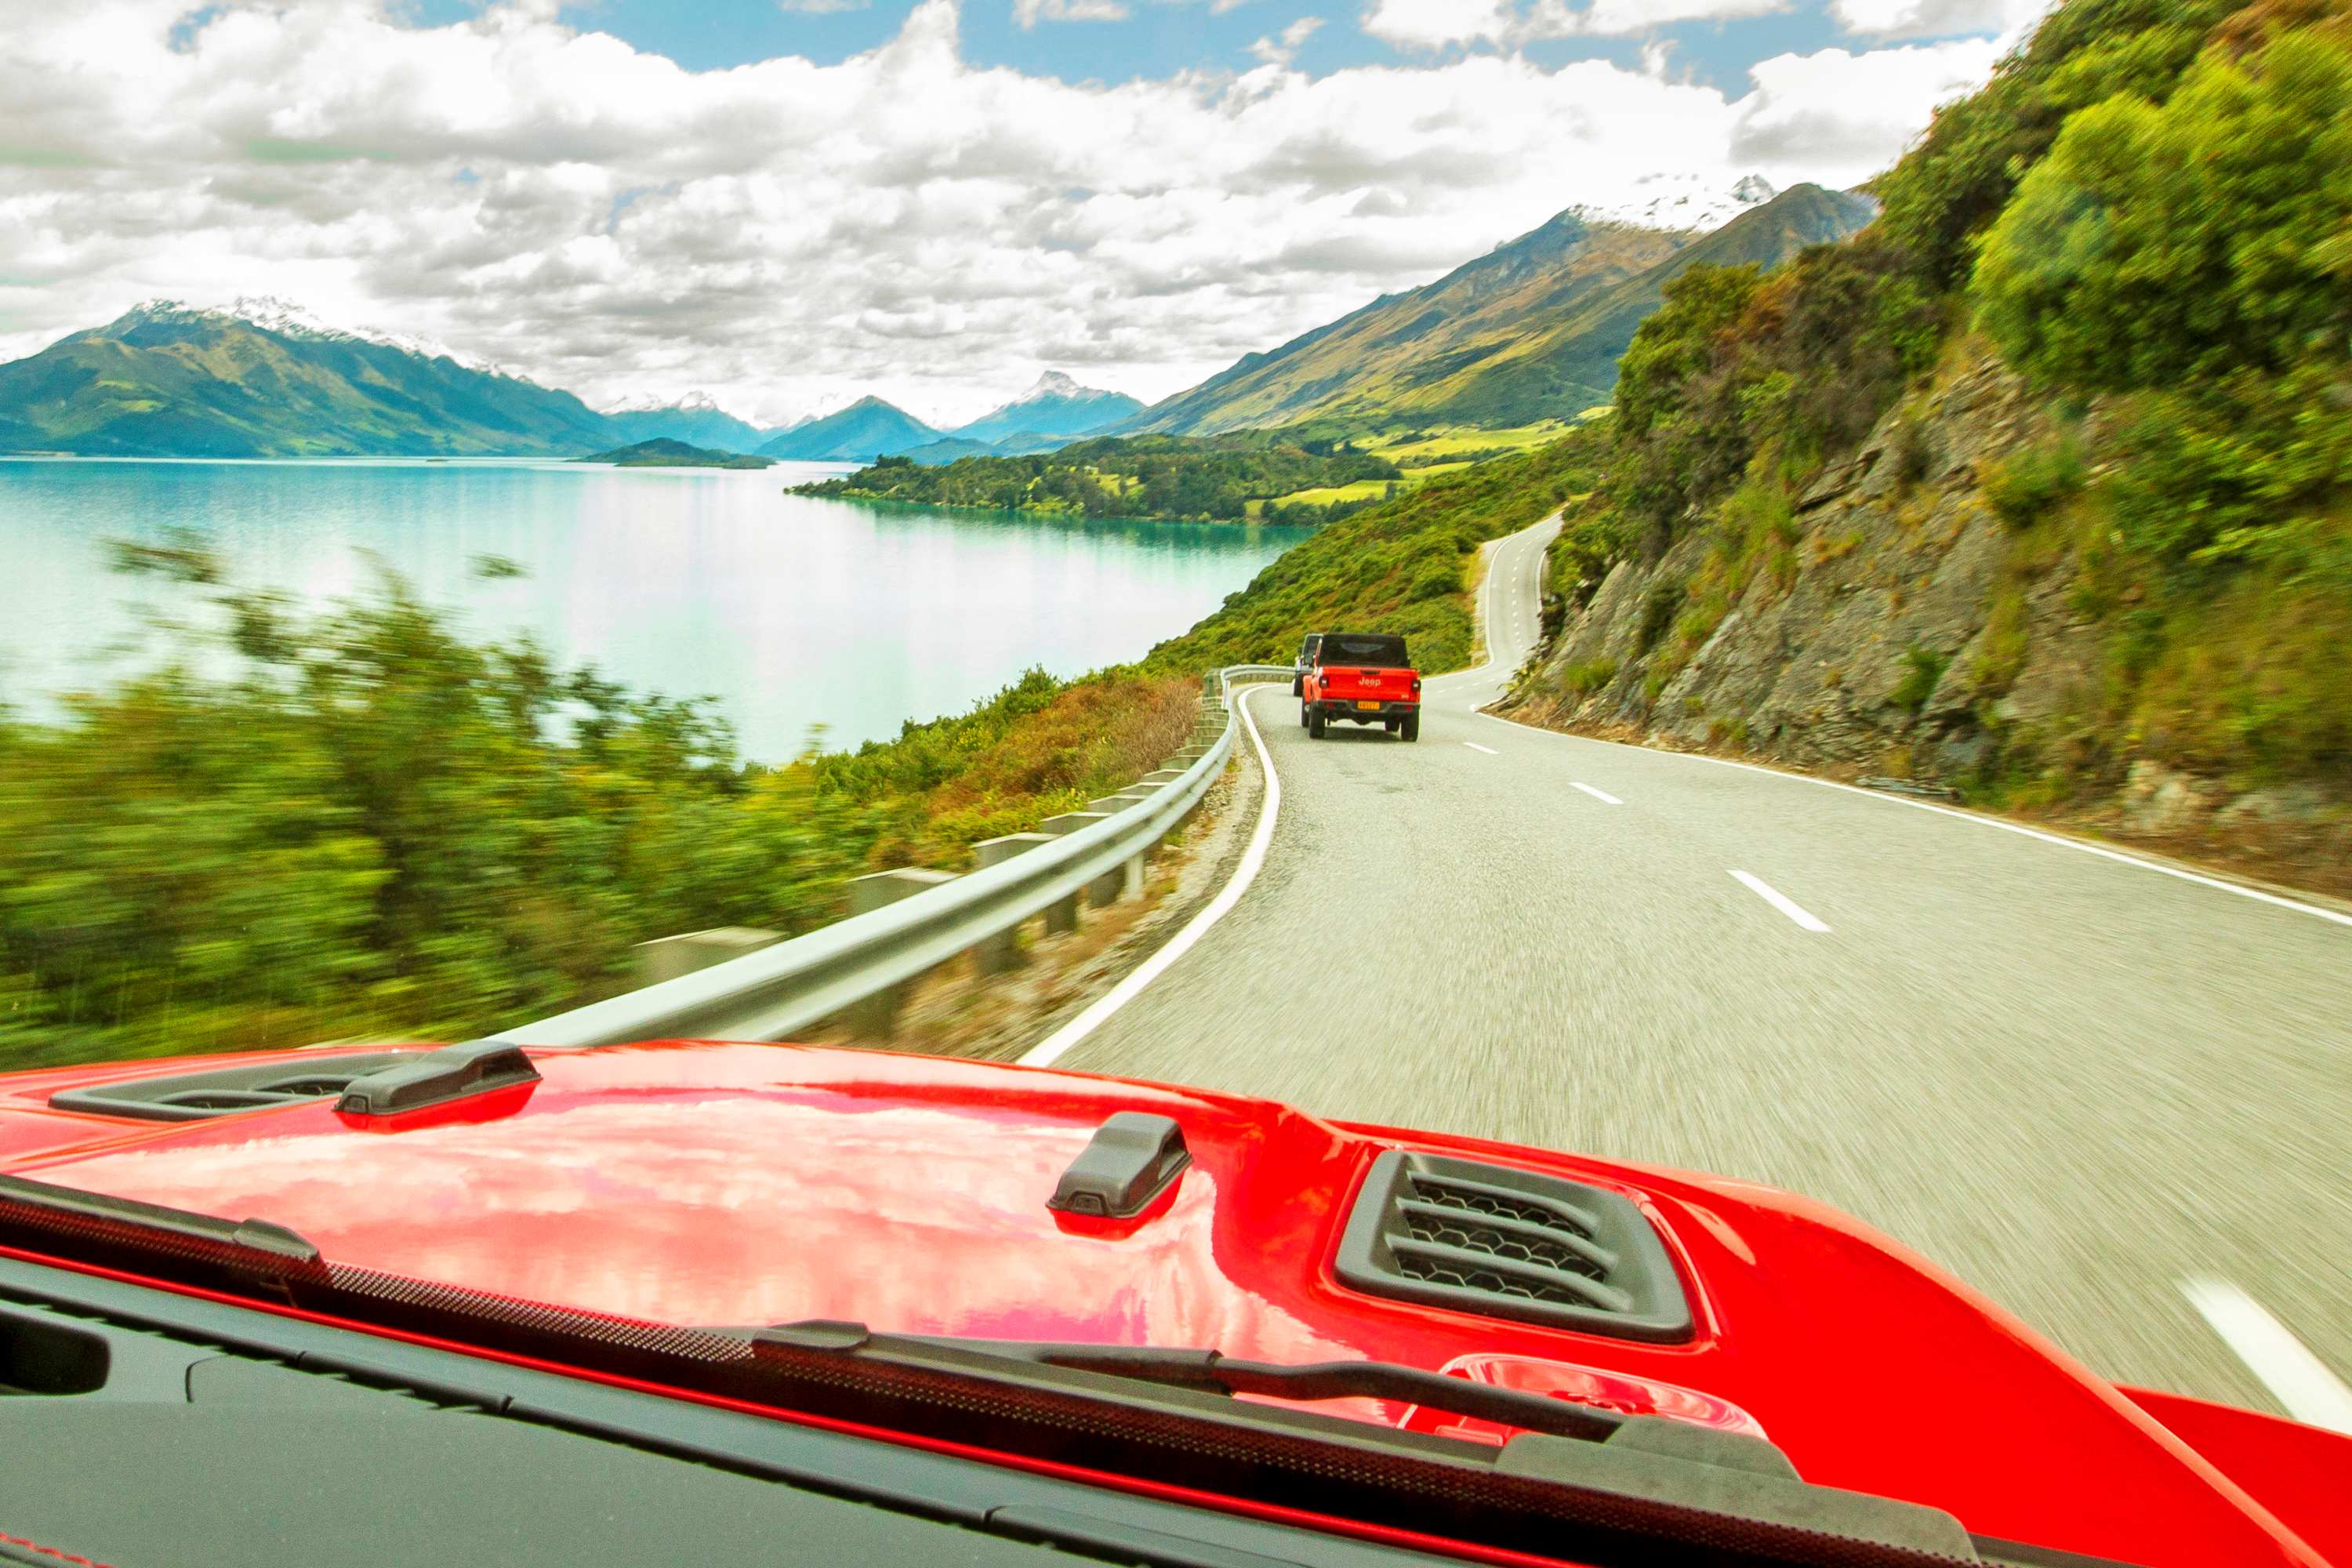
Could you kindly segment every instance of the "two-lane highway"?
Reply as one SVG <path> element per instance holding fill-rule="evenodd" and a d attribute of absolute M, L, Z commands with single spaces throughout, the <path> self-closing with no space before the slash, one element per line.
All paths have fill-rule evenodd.
<path fill-rule="evenodd" d="M 1764 1180 L 1843 1205 L 1944 1263 L 2113 1377 L 2326 1419 L 2352 1359 L 2352 931 L 2339 915 L 2270 900 L 1958 814 L 1756 769 L 1538 731 L 1481 714 L 1532 643 L 1547 524 L 1492 546 L 1480 608 L 1496 657 L 1483 668 L 1433 679 L 1419 743 L 1345 727 L 1310 742 L 1285 689 L 1260 687 L 1248 700 L 1281 787 L 1263 869 L 1195 945 L 1062 1055 L 1063 1065 L 1268 1095 L 1335 1117 L 1455 1131 Z M 2224 1342 L 2214 1301 L 2261 1304 L 2317 1355 L 2299 1375 L 2255 1376 L 2244 1331 Z"/>

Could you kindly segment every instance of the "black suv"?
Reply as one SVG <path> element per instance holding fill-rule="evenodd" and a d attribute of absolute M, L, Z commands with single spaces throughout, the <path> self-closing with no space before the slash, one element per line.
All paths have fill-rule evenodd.
<path fill-rule="evenodd" d="M 1312 667 L 1324 634 L 1309 633 L 1305 636 L 1300 651 L 1295 663 L 1292 696 L 1303 696 L 1303 681 L 1307 670 Z"/>

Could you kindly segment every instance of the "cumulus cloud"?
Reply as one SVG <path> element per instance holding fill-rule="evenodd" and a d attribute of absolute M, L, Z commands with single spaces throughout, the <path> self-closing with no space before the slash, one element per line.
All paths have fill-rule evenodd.
<path fill-rule="evenodd" d="M 1126 19 L 1129 13 L 1123 0 L 1014 0 L 1013 17 L 1023 28 L 1032 28 L 1041 21 L 1118 21 Z"/>
<path fill-rule="evenodd" d="M 1482 43 L 1512 48 L 1533 41 L 1581 36 L 1624 37 L 1679 22 L 1752 16 L 1787 10 L 1791 0 L 1594 0 L 1580 6 L 1564 0 L 1373 0 L 1362 21 L 1365 31 L 1404 49 L 1434 50 Z M 1948 3 L 1945 0 L 1854 0 L 1857 4 Z"/>
<path fill-rule="evenodd" d="M 1811 168 L 1823 184 L 1849 184 L 1866 177 L 1887 162 L 1887 151 L 1904 146 L 1924 128 L 1936 107 L 1977 87 L 1987 78 L 2001 49 L 1992 39 L 1854 53 L 1834 47 L 1806 56 L 1782 55 L 1750 68 L 1756 89 L 1737 106 L 1730 146 L 1735 160 L 1768 166 Z"/>
<path fill-rule="evenodd" d="M 1309 16 L 1298 18 L 1277 34 L 1260 37 L 1251 47 L 1252 55 L 1270 65 L 1286 66 L 1307 39 L 1324 26 L 1323 18 Z"/>
<path fill-rule="evenodd" d="M 1831 11 L 1846 32 L 1886 38 L 1947 37 L 1982 33 L 1999 34 L 2005 43 L 2021 37 L 2052 8 L 2056 0 L 1832 0 Z"/>
<path fill-rule="evenodd" d="M 155 295 L 207 302 L 263 291 L 300 300 L 329 320 L 434 338 L 606 404 L 706 387 L 747 417 L 779 419 L 875 390 L 932 417 L 968 416 L 1055 365 L 1146 397 L 1163 395 L 1387 291 L 1412 286 L 1574 204 L 1639 199 L 1643 176 L 1664 172 L 1726 187 L 1744 174 L 1845 184 L 1888 160 L 1924 123 L 1932 100 L 1990 68 L 1990 55 L 1943 46 L 1769 60 L 1744 98 L 1593 59 L 1549 68 L 1507 52 L 1306 75 L 1274 58 L 1241 74 L 1078 85 L 963 59 L 956 0 L 923 0 L 887 46 L 830 66 L 793 58 L 701 73 L 559 20 L 555 0 L 498 4 L 460 25 L 416 27 L 393 0 L 236 0 L 183 27 L 188 0 L 94 0 L 10 13 L 0 37 L 0 350 L 15 356 Z"/>

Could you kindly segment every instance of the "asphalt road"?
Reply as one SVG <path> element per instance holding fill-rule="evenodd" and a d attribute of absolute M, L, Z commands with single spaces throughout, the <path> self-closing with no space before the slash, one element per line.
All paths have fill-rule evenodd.
<path fill-rule="evenodd" d="M 2184 1282 L 2213 1276 L 2261 1303 L 2342 1379 L 2352 1362 L 2352 926 L 1958 816 L 1783 775 L 1530 730 L 1477 713 L 1532 643 L 1544 528 L 1496 545 L 1481 607 L 1499 658 L 1485 670 L 1433 679 L 1417 744 L 1348 726 L 1310 742 L 1285 688 L 1259 688 L 1249 700 L 1283 788 L 1264 870 L 1197 945 L 1061 1059 L 1063 1065 L 1270 1096 L 1333 1117 L 1417 1125 L 1727 1173 L 1807 1192 L 1856 1214 L 1946 1265 L 2110 1377 L 2277 1411 L 2282 1403 L 2191 1305 Z"/>

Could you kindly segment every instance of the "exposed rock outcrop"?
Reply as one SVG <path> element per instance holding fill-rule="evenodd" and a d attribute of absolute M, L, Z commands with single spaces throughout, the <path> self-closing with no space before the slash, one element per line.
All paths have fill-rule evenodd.
<path fill-rule="evenodd" d="M 1758 563 L 1694 651 L 1685 587 L 1700 580 L 1720 535 L 1696 522 L 1657 559 L 1620 561 L 1526 670 L 1505 710 L 1526 721 L 1678 748 L 1730 752 L 1844 776 L 1885 775 L 1953 787 L 1985 799 L 2006 754 L 2060 755 L 2093 713 L 2112 629 L 2077 610 L 2074 557 L 2011 529 L 1989 502 L 1984 479 L 2004 458 L 2055 439 L 2059 415 L 1985 349 L 1963 344 L 1931 389 L 1886 415 L 1853 456 L 1832 464 L 1796 499 L 1795 540 Z M 2053 815 L 2313 886 L 2352 891 L 2352 795 L 2304 786 L 2242 791 L 2130 755 L 2127 737 L 2119 766 L 2047 802 Z M 2100 449 L 2097 410 L 2071 430 L 2093 453 Z"/>

